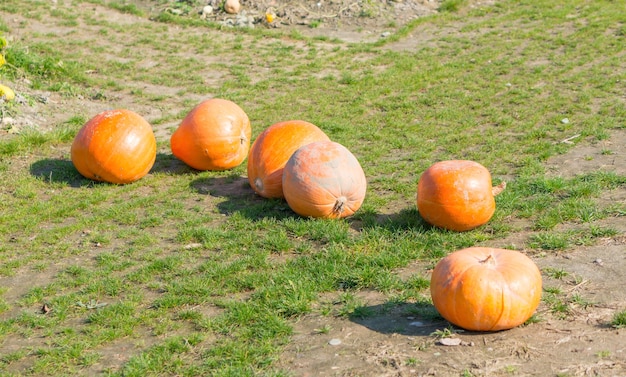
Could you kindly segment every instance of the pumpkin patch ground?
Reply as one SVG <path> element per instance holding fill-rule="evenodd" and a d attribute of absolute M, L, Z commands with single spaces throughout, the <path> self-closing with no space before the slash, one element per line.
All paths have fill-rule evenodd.
<path fill-rule="evenodd" d="M 183 301 L 191 295 L 175 283 L 195 276 L 174 274 L 185 268 L 174 259 L 183 253 L 209 271 L 212 261 L 200 252 L 208 243 L 219 257 L 223 246 L 213 244 L 223 234 L 195 228 L 176 212 L 207 213 L 206 225 L 220 228 L 232 216 L 253 221 L 259 235 L 271 221 L 247 210 L 247 205 L 264 206 L 290 224 L 289 233 L 274 235 L 270 263 L 280 264 L 292 257 L 281 245 L 288 236 L 300 242 L 298 218 L 283 201 L 255 196 L 245 175 L 245 162 L 233 173 L 210 176 L 194 172 L 169 154 L 168 138 L 194 104 L 212 96 L 228 97 L 228 88 L 247 70 L 261 77 L 272 67 L 257 67 L 244 60 L 230 67 L 227 59 L 210 54 L 214 46 L 155 51 L 151 46 L 134 45 L 131 53 L 108 35 L 135 24 L 158 30 L 164 27 L 144 14 L 171 8 L 171 13 L 199 14 L 200 8 L 184 8 L 191 1 L 159 1 L 135 0 L 115 2 L 118 9 L 93 1 L 57 1 L 45 6 L 54 16 L 26 16 L 0 8 L 1 25 L 15 38 L 43 43 L 46 38 L 62 36 L 83 54 L 98 54 L 122 71 L 133 56 L 143 56 L 138 65 L 146 74 L 175 56 L 228 70 L 207 69 L 195 78 L 203 90 L 179 96 L 180 89 L 162 84 L 160 77 L 130 82 L 120 91 L 113 81 L 101 88 L 79 91 L 70 83 L 57 92 L 34 87 L 25 76 L 10 83 L 19 99 L 1 118 L 0 140 L 7 141 L 32 127 L 48 132 L 83 123 L 91 116 L 117 106 L 131 109 L 151 122 L 157 142 L 156 170 L 136 184 L 125 185 L 114 195 L 101 183 L 87 183 L 77 174 L 71 176 L 70 143 L 45 145 L 45 159 L 38 150 L 18 153 L 2 168 L 16 177 L 25 170 L 37 183 L 17 189 L 0 184 L 0 193 L 27 202 L 52 203 L 56 191 L 82 191 L 93 195 L 94 207 L 118 223 L 134 225 L 127 233 L 140 232 L 129 246 L 123 238 L 101 236 L 108 230 L 92 226 L 53 236 L 59 243 L 75 245 L 75 251 L 52 247 L 49 263 L 26 260 L 23 266 L 9 266 L 0 276 L 0 329 L 21 326 L 26 330 L 0 335 L 0 375 L 35 375 L 50 347 L 63 348 L 62 342 L 80 334 L 86 326 L 103 321 L 98 311 L 118 309 L 121 317 L 107 328 L 115 339 L 91 349 L 85 344 L 67 351 L 66 371 L 47 370 L 44 374 L 101 375 L 141 366 L 135 357 L 149 350 L 167 349 L 162 375 L 176 375 L 187 362 L 217 362 L 213 351 L 218 332 L 227 340 L 231 330 L 211 328 L 211 334 L 199 341 L 191 336 L 216 324 L 196 318 L 216 318 L 235 306 L 226 298 L 217 305 Z M 498 248 L 512 247 L 528 255 L 541 270 L 544 290 L 535 319 L 529 324 L 498 332 L 467 332 L 444 321 L 426 301 L 394 304 L 392 292 L 340 289 L 317 298 L 310 314 L 290 318 L 291 331 L 279 356 L 272 355 L 273 366 L 297 376 L 360 376 L 369 377 L 422 376 L 626 376 L 626 329 L 611 326 L 614 314 L 626 309 L 626 217 L 623 212 L 626 188 L 624 183 L 599 197 L 598 208 L 621 208 L 621 214 L 594 221 L 594 229 L 611 228 L 617 231 L 558 251 L 529 246 L 536 242 L 549 242 L 541 230 L 534 230 L 524 217 L 507 221 L 514 228 L 506 237 L 483 241 L 480 246 Z M 347 50 L 350 43 L 377 41 L 412 20 L 435 12 L 441 1 L 400 0 L 384 2 L 296 1 L 277 15 L 285 22 L 269 27 L 297 32 L 312 38 L 338 38 L 337 46 L 322 39 L 320 51 Z M 626 176 L 626 130 L 622 124 L 597 141 L 579 140 L 580 134 L 556 142 L 578 142 L 564 153 L 543 161 L 548 177 L 571 179 L 580 174 L 606 172 Z M 166 213 L 177 221 L 162 220 L 148 208 L 137 218 L 98 208 L 99 195 L 111 195 L 114 205 L 123 205 L 129 195 L 135 200 L 172 189 L 150 179 L 153 173 L 165 180 L 190 176 L 186 194 Z M 402 54 L 447 38 L 467 26 L 461 19 L 436 30 L 418 26 L 411 32 L 380 48 Z M 348 222 L 348 233 L 358 234 L 372 217 L 378 223 L 392 222 L 416 206 L 413 181 L 406 197 L 397 197 L 373 214 L 367 211 Z M 90 208 L 79 208 L 69 217 L 47 224 L 32 234 L 8 235 L 0 241 L 0 249 L 21 256 L 30 244 L 40 246 L 42 234 L 56 227 L 68 229 L 82 217 L 90 215 Z M 207 295 L 236 291 L 229 299 L 244 301 L 256 295 L 271 297 L 274 291 L 254 292 L 256 281 L 246 280 L 247 272 L 235 259 L 225 268 L 240 273 L 236 282 L 207 290 Z M 151 326 L 136 326 L 123 314 L 133 309 L 115 301 L 115 289 L 137 300 L 142 313 L 166 312 L 143 320 Z M 434 264 L 418 260 L 393 271 L 402 280 L 417 275 L 429 278 Z M 281 1 L 240 1 L 247 14 L 262 17 L 269 8 L 279 12 Z M 254 137 L 271 124 L 296 115 L 267 113 L 250 119 Z M 284 45 L 268 43 L 265 48 L 279 56 L 307 44 L 302 39 L 283 37 Z M 57 290 L 72 291 L 70 310 L 64 313 L 46 302 Z M 319 124 L 347 144 L 368 150 L 367 142 L 350 140 L 340 124 Z M 110 265 L 108 285 L 83 287 L 89 283 L 91 270 Z M 314 247 L 324 250 L 336 242 L 330 225 L 328 231 L 313 238 Z M 194 31 L 193 26 L 169 26 L 167 44 Z M 564 221 L 554 231 L 577 236 L 581 225 Z M 322 315 L 348 306 L 345 302 L 353 302 L 359 308 L 344 316 Z M 214 36 L 216 44 L 247 38 L 234 33 Z M 293 103 L 293 108 L 316 107 L 315 99 Z M 214 12 L 214 21 L 236 20 L 237 16 Z M 497 1 L 467 1 L 469 7 L 491 6 Z M 115 277 L 123 273 L 133 284 L 117 286 Z M 151 281 L 148 288 L 135 293 L 131 285 Z M 369 186 L 381 187 L 381 177 L 367 177 Z M 233 99 L 248 113 L 247 104 L 232 90 Z M 83 290 L 103 299 L 82 301 Z M 297 279 L 276 283 L 298 289 Z M 306 255 L 310 250 L 298 243 L 295 254 Z M 158 368 L 154 359 L 143 358 L 149 368 Z M 493 176 L 508 182 L 512 179 L 499 171 Z M 403 158 L 401 141 L 393 158 Z M 51 335 L 42 329 L 52 324 L 57 331 Z M 371 113 L 387 111 L 383 106 L 372 106 Z M 145 12 L 142 17 L 124 10 L 140 9 Z M 131 336 L 118 335 L 127 326 L 131 327 Z M 70 10 L 80 13 L 80 22 L 70 16 Z M 150 281 L 152 271 L 158 271 L 160 278 Z M 341 83 L 349 85 L 352 78 L 347 74 Z M 102 72 L 87 71 L 80 74 L 96 76 Z M 323 80 L 327 72 L 320 72 L 314 80 Z M 276 94 L 268 83 L 268 98 Z M 262 96 L 245 101 L 268 101 Z M 166 309 L 178 305 L 175 315 Z M 236 362 L 230 353 L 221 357 Z M 219 50 L 224 57 L 235 53 Z M 505 29 L 512 25 L 488 25 Z M 150 252 L 135 255 L 143 247 Z M 133 261 L 124 266 L 123 257 Z M 342 284 L 353 283 L 346 277 Z"/>

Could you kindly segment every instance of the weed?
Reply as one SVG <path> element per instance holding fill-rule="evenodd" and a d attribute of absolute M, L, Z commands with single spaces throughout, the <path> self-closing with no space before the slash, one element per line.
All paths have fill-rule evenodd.
<path fill-rule="evenodd" d="M 562 269 L 558 269 L 550 267 L 548 267 L 544 269 L 545 273 L 552 278 L 561 280 L 567 276 L 569 275 L 569 273 Z"/>
<path fill-rule="evenodd" d="M 615 313 L 611 322 L 611 325 L 616 328 L 626 328 L 626 310 L 624 310 Z"/>

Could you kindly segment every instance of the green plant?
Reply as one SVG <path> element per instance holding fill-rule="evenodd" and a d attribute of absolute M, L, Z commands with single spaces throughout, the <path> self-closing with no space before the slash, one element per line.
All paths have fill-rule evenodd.
<path fill-rule="evenodd" d="M 611 323 L 612 326 L 616 328 L 626 328 L 626 310 L 616 312 L 613 317 Z"/>
<path fill-rule="evenodd" d="M 445 0 L 440 4 L 439 9 L 440 11 L 445 12 L 454 12 L 458 11 L 461 6 L 467 1 L 465 0 Z"/>

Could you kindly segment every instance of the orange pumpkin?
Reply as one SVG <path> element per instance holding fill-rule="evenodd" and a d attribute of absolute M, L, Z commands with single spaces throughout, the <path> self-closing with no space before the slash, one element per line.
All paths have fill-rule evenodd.
<path fill-rule="evenodd" d="M 495 212 L 495 201 L 494 196 L 500 193 L 505 187 L 506 183 L 493 187 L 490 173 L 486 168 L 477 162 L 464 160 L 440 161 L 429 167 L 420 177 L 417 189 L 417 207 L 420 214 L 425 221 L 432 225 L 446 229 L 457 231 L 464 231 L 472 229 L 487 223 Z"/>
<path fill-rule="evenodd" d="M 302 216 L 320 218 L 342 218 L 354 214 L 361 206 L 366 193 L 366 178 L 364 172 L 355 156 L 341 144 L 330 141 L 318 141 L 303 146 L 293 153 L 285 165 L 283 173 L 283 193 L 288 204 L 293 211 Z"/>
<path fill-rule="evenodd" d="M 330 139 L 323 131 L 313 124 L 302 120 L 289 120 L 271 125 L 262 132 L 253 143 L 248 157 L 247 168 L 248 177 L 251 187 L 260 195 L 267 198 L 283 198 L 282 179 L 284 166 L 293 153 L 302 146 L 317 141 L 326 141 Z"/>
<path fill-rule="evenodd" d="M 540 302 L 542 287 L 542 279 L 539 269 L 531 259 L 518 251 L 494 248 L 472 247 L 457 251 L 440 260 L 433 271 L 430 286 L 433 303 L 438 312 L 448 321 L 462 328 L 473 331 L 495 331 L 513 328 L 523 323 L 532 316 Z"/>
<path fill-rule="evenodd" d="M 250 147 L 251 127 L 247 114 L 236 104 L 229 100 L 214 98 L 202 102 L 189 112 L 172 135 L 170 140 L 171 148 L 173 155 L 191 167 L 198 170 L 226 170 L 240 165 L 247 156 Z"/>
<path fill-rule="evenodd" d="M 71 148 L 71 159 L 75 167 L 84 177 L 98 181 L 120 184 L 130 183 L 143 177 L 151 170 L 156 158 L 156 141 L 151 125 L 139 115 L 129 110 L 119 109 L 105 111 L 95 116 L 86 123 L 75 136 Z"/>

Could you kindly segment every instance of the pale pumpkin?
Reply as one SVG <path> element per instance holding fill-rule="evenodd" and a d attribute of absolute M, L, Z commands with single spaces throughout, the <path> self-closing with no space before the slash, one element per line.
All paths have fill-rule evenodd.
<path fill-rule="evenodd" d="M 345 147 L 338 143 L 330 141 L 318 141 L 300 147 L 288 160 L 283 170 L 283 192 L 286 200 L 291 209 L 301 216 L 319 218 L 342 218 L 353 215 L 361 206 L 366 194 L 366 179 L 363 169 L 354 155 Z"/>
<path fill-rule="evenodd" d="M 524 323 L 534 314 L 540 302 L 542 289 L 542 280 L 540 270 L 530 258 L 518 251 L 496 248 L 472 247 L 453 252 L 438 262 L 432 273 L 430 288 L 434 306 L 443 318 L 455 325 L 470 331 L 495 331 L 509 329 Z"/>
<path fill-rule="evenodd" d="M 233 168 L 241 164 L 247 157 L 250 145 L 251 133 L 251 127 L 249 119 L 243 109 L 233 102 L 225 99 L 214 98 L 201 102 L 189 112 L 172 135 L 170 139 L 170 144 L 173 155 L 191 167 L 197 170 L 225 170 Z"/>
<path fill-rule="evenodd" d="M 418 182 L 417 193 L 417 207 L 420 214 L 426 222 L 437 227 L 457 231 L 466 231 L 486 224 L 492 217 L 495 211 L 496 205 L 494 197 L 504 190 L 506 183 L 493 187 L 490 172 L 483 166 L 477 162 L 465 160 L 451 160 L 438 162 L 429 167 L 421 176 Z"/>
<path fill-rule="evenodd" d="M 241 6 L 239 0 L 226 0 L 224 3 L 224 9 L 227 13 L 232 14 L 236 14 L 240 12 Z"/>
<path fill-rule="evenodd" d="M 284 166 L 295 151 L 302 146 L 317 141 L 326 141 L 330 139 L 322 130 L 313 124 L 302 120 L 290 120 L 273 124 L 264 130 L 253 143 L 248 156 L 247 167 L 248 178 L 250 185 L 256 193 L 267 198 L 283 198 L 282 179 Z"/>
<path fill-rule="evenodd" d="M 71 148 L 71 160 L 78 171 L 85 177 L 93 180 L 119 184 L 131 183 L 145 176 L 151 169 L 156 159 L 156 140 L 151 125 L 142 117 L 134 112 L 124 109 L 117 109 L 104 111 L 90 119 L 79 131 L 73 141 Z"/>

